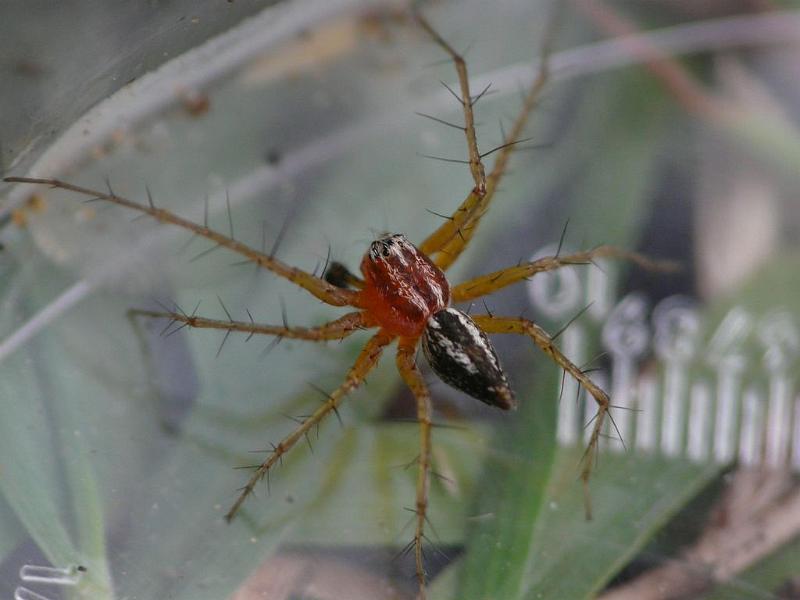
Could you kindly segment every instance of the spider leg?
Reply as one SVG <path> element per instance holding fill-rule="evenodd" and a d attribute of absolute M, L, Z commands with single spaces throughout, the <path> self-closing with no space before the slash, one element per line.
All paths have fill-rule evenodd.
<path fill-rule="evenodd" d="M 586 517 L 591 520 L 591 506 L 588 488 L 588 484 L 596 457 L 598 449 L 598 444 L 606 417 L 610 407 L 610 400 L 607 394 L 598 386 L 577 366 L 568 359 L 556 346 L 550 335 L 535 323 L 527 319 L 516 317 L 501 317 L 489 315 L 472 315 L 474 322 L 487 333 L 508 334 L 520 334 L 529 336 L 538 347 L 591 394 L 598 405 L 598 411 L 594 421 L 592 431 L 582 459 L 581 477 L 584 487 Z"/>
<path fill-rule="evenodd" d="M 486 213 L 505 172 L 510 158 L 519 141 L 529 115 L 535 106 L 548 79 L 548 58 L 557 10 L 553 10 L 554 17 L 547 29 L 541 52 L 541 59 L 538 73 L 525 96 L 521 110 L 500 146 L 496 148 L 497 154 L 491 173 L 485 177 L 482 158 L 490 153 L 482 155 L 478 150 L 475 133 L 473 109 L 475 100 L 470 96 L 466 64 L 461 56 L 451 48 L 420 14 L 415 17 L 431 37 L 454 59 L 461 89 L 460 101 L 463 107 L 466 133 L 470 159 L 469 164 L 476 185 L 455 212 L 419 245 L 419 250 L 432 257 L 441 270 L 446 270 L 461 254 L 473 236 L 482 217 Z"/>
<path fill-rule="evenodd" d="M 463 130 L 466 136 L 469 156 L 468 164 L 475 184 L 474 192 L 479 195 L 483 195 L 486 190 L 486 177 L 481 155 L 478 149 L 473 110 L 474 100 L 470 91 L 468 73 L 464 58 L 447 42 L 441 36 L 427 21 L 421 14 L 415 12 L 415 19 L 428 34 L 452 59 L 458 76 L 460 91 L 460 97 L 450 90 L 463 107 L 465 123 Z"/>
<path fill-rule="evenodd" d="M 451 294 L 453 302 L 459 302 L 468 301 L 489 294 L 541 272 L 551 271 L 568 265 L 585 265 L 598 258 L 611 258 L 628 260 L 647 270 L 656 271 L 676 271 L 679 267 L 674 261 L 660 261 L 651 259 L 643 255 L 607 245 L 603 245 L 590 250 L 563 256 L 546 257 L 497 271 L 468 280 L 451 288 Z"/>
<path fill-rule="evenodd" d="M 243 332 L 251 335 L 271 335 L 285 338 L 315 341 L 322 341 L 343 339 L 355 331 L 372 326 L 364 312 L 354 312 L 348 313 L 340 318 L 316 327 L 293 327 L 262 324 L 251 321 L 217 320 L 185 313 L 136 309 L 130 309 L 127 314 L 134 317 L 143 317 L 165 319 L 193 328 L 204 329 L 218 329 L 230 332 Z"/>
<path fill-rule="evenodd" d="M 415 556 L 416 572 L 419 585 L 419 593 L 418 600 L 425 600 L 425 575 L 423 549 L 424 528 L 426 520 L 430 472 L 431 444 L 431 407 L 429 391 L 415 363 L 416 348 L 418 339 L 414 338 L 402 338 L 399 344 L 396 361 L 398 369 L 403 379 L 415 396 L 417 403 L 417 412 L 420 429 L 420 449 L 418 461 L 418 472 L 415 507 L 416 523 L 413 543 Z"/>
<path fill-rule="evenodd" d="M 6 177 L 3 181 L 15 183 L 41 184 L 70 191 L 96 199 L 103 200 L 131 209 L 150 216 L 159 222 L 175 225 L 213 242 L 218 246 L 227 248 L 243 256 L 248 260 L 300 286 L 324 302 L 336 306 L 355 305 L 357 295 L 354 291 L 339 288 L 323 280 L 297 268 L 291 267 L 270 255 L 256 250 L 230 237 L 211 229 L 206 225 L 200 225 L 183 218 L 168 210 L 156 207 L 151 201 L 145 205 L 117 195 L 113 191 L 103 192 L 76 185 L 56 179 L 50 179 L 19 177 Z"/>
<path fill-rule="evenodd" d="M 236 516 L 245 500 L 253 491 L 258 482 L 263 478 L 274 464 L 327 415 L 337 409 L 347 394 L 358 386 L 377 363 L 384 347 L 395 338 L 391 335 L 380 330 L 369 340 L 348 372 L 344 382 L 335 390 L 329 394 L 326 401 L 278 444 L 274 446 L 272 452 L 256 469 L 225 516 L 226 521 L 231 522 Z"/>

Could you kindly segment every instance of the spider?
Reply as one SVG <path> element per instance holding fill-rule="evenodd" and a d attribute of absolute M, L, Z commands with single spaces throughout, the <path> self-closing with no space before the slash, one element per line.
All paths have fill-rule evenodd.
<path fill-rule="evenodd" d="M 425 599 L 425 572 L 423 554 L 431 462 L 432 407 L 430 394 L 415 359 L 420 345 L 431 368 L 444 382 L 500 410 L 513 410 L 518 403 L 487 334 L 517 334 L 527 336 L 551 359 L 590 393 L 598 407 L 582 462 L 581 475 L 586 491 L 610 404 L 609 396 L 559 350 L 551 336 L 531 319 L 486 314 L 469 316 L 451 305 L 475 300 L 540 273 L 571 265 L 586 264 L 599 257 L 629 259 L 646 268 L 658 269 L 664 266 L 635 253 L 608 246 L 562 256 L 558 255 L 520 264 L 452 285 L 444 274 L 468 246 L 493 199 L 528 120 L 548 79 L 547 59 L 549 38 L 544 41 L 540 69 L 523 99 L 522 108 L 500 146 L 482 154 L 478 149 L 473 106 L 485 92 L 472 96 L 465 60 L 418 12 L 413 18 L 454 63 L 459 86 L 458 92 L 448 87 L 462 107 L 467 147 L 469 168 L 474 185 L 464 200 L 443 223 L 417 246 L 400 233 L 383 235 L 371 243 L 360 264 L 360 278 L 340 263 L 332 263 L 322 278 L 301 270 L 232 238 L 155 205 L 150 195 L 146 205 L 115 194 L 110 185 L 106 193 L 55 179 L 6 177 L 7 182 L 49 185 L 120 205 L 199 235 L 296 284 L 328 305 L 356 309 L 318 327 L 295 327 L 261 324 L 251 321 L 219 320 L 169 311 L 133 310 L 133 314 L 153 318 L 166 318 L 193 328 L 209 328 L 317 342 L 344 339 L 358 330 L 378 329 L 361 350 L 341 385 L 327 396 L 326 401 L 277 444 L 251 475 L 224 518 L 232 522 L 257 485 L 285 453 L 332 412 L 336 412 L 346 395 L 360 385 L 378 362 L 388 345 L 397 341 L 396 367 L 415 397 L 420 436 L 416 488 L 413 547 L 420 599 Z M 495 162 L 487 176 L 483 158 L 496 152 Z M 586 492 L 587 518 L 591 514 Z"/>

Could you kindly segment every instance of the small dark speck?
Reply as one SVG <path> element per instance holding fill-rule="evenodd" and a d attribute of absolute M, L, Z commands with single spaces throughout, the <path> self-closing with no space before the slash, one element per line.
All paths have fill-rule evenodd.
<path fill-rule="evenodd" d="M 268 164 L 272 165 L 276 165 L 280 163 L 282 159 L 282 154 L 276 149 L 269 149 L 265 157 Z"/>
<path fill-rule="evenodd" d="M 290 504 L 292 504 L 294 503 L 294 499 L 292 495 L 287 495 L 286 498 L 286 502 Z"/>
<path fill-rule="evenodd" d="M 15 63 L 13 68 L 15 73 L 24 77 L 36 78 L 44 75 L 45 71 L 44 67 L 40 64 L 32 60 L 26 59 L 20 59 Z"/>
<path fill-rule="evenodd" d="M 78 565 L 76 568 L 76 571 L 83 573 L 84 573 L 88 571 L 88 569 L 87 567 L 82 565 Z"/>
<path fill-rule="evenodd" d="M 208 95 L 198 92 L 186 92 L 181 94 L 182 105 L 187 114 L 193 117 L 198 117 L 208 112 L 211 105 Z"/>

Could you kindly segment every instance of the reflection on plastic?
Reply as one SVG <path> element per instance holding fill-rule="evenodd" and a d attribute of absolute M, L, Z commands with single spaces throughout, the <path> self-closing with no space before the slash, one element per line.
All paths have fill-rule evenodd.
<path fill-rule="evenodd" d="M 82 566 L 63 568 L 59 568 L 47 566 L 31 565 L 24 565 L 20 568 L 19 575 L 20 579 L 26 583 L 38 583 L 56 586 L 76 586 L 87 569 Z M 33 591 L 25 587 L 19 586 L 14 590 L 14 600 L 52 600 L 48 597 Z"/>
<path fill-rule="evenodd" d="M 537 275 L 528 283 L 529 300 L 545 317 L 566 322 L 587 306 L 591 306 L 561 336 L 562 349 L 577 365 L 585 365 L 587 330 L 600 328 L 603 345 L 610 358 L 610 375 L 595 371 L 591 378 L 610 392 L 614 406 L 633 410 L 616 410 L 614 416 L 619 433 L 609 424 L 609 448 L 622 450 L 619 434 L 638 451 L 701 462 L 726 463 L 737 459 L 741 464 L 800 470 L 800 397 L 796 389 L 795 366 L 800 353 L 800 333 L 795 316 L 778 306 L 758 316 L 741 307 L 731 308 L 712 332 L 706 332 L 701 312 L 691 299 L 678 295 L 664 299 L 650 312 L 644 297 L 632 293 L 616 303 L 612 297 L 614 265 L 603 263 Z M 559 412 L 557 436 L 561 445 L 572 446 L 581 438 L 581 427 L 595 415 L 596 405 L 577 389 L 575 382 L 565 381 Z M 552 255 L 556 248 L 547 247 L 532 258 Z"/>
<path fill-rule="evenodd" d="M 82 575 L 82 567 L 59 568 L 33 565 L 23 565 L 20 570 L 19 575 L 21 580 L 25 582 L 35 582 L 69 586 L 76 585 Z"/>
<path fill-rule="evenodd" d="M 14 594 L 14 600 L 52 600 L 47 597 L 32 591 L 26 588 L 22 587 L 16 587 Z"/>

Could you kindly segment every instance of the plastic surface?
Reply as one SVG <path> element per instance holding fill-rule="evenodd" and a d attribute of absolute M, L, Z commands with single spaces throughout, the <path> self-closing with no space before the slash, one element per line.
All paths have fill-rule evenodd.
<path fill-rule="evenodd" d="M 552 60 L 553 80 L 499 194 L 467 253 L 447 275 L 455 282 L 555 250 L 568 220 L 563 251 L 608 243 L 683 262 L 681 274 L 646 273 L 621 263 L 569 268 L 555 277 L 537 276 L 471 307 L 472 312 L 530 316 L 555 333 L 587 306 L 559 341 L 579 365 L 606 351 L 596 374 L 622 408 L 613 413 L 627 450 L 609 432 L 591 488 L 595 520 L 585 522 L 577 468 L 585 423 L 593 409 L 527 339 L 493 339 L 521 407 L 506 416 L 430 379 L 439 420 L 458 426 L 435 428 L 431 516 L 431 598 L 475 598 L 659 598 L 651 569 L 678 555 L 677 567 L 714 559 L 716 591 L 680 571 L 671 575 L 694 597 L 776 598 L 796 577 L 798 491 L 791 470 L 800 461 L 796 369 L 798 350 L 797 169 L 800 158 L 795 50 L 787 46 L 800 16 L 697 14 L 677 3 L 649 11 L 622 6 L 669 56 L 711 51 L 679 64 L 734 112 L 694 111 L 685 98 L 643 69 L 635 45 L 597 41 L 604 22 L 589 11 L 569 13 Z M 249 465 L 322 400 L 318 390 L 336 387 L 367 338 L 320 345 L 182 329 L 126 318 L 130 307 L 157 308 L 156 301 L 210 317 L 314 325 L 342 314 L 272 276 L 180 231 L 59 191 L 8 186 L 3 210 L 25 229 L 9 223 L 3 233 L 0 365 L 0 596 L 21 598 L 176 599 L 413 598 L 412 562 L 396 555 L 411 538 L 406 507 L 413 505 L 418 430 L 390 354 L 335 418 L 291 452 L 231 526 L 221 519 L 247 475 L 230 467 Z M 419 112 L 458 123 L 460 107 L 439 82 L 456 80 L 441 51 L 392 4 L 379 2 L 285 2 L 256 14 L 260 4 L 236 1 L 184 10 L 181 3 L 105 11 L 87 2 L 93 21 L 63 9 L 34 20 L 55 32 L 32 43 L 36 52 L 68 46 L 39 77 L 41 102 L 26 112 L 34 91 L 3 86 L 2 147 L 7 174 L 53 176 L 133 198 L 163 206 L 254 245 L 277 249 L 280 259 L 313 272 L 333 258 L 355 269 L 370 241 L 389 230 L 419 241 L 455 208 L 472 186 L 466 166 L 424 159 L 421 154 L 460 159 L 466 152 L 461 132 L 413 114 Z M 517 89 L 533 77 L 546 4 L 457 2 L 424 7 L 431 21 L 467 57 L 475 93 L 493 84 L 478 104 L 479 146 L 489 151 L 518 107 Z M 758 521 L 771 545 L 747 546 L 748 527 Z M 69 127 L 88 108 L 135 75 L 136 79 Z M 164 55 L 195 48 L 145 75 Z M 729 510 L 728 529 L 715 529 L 720 510 Z M 756 548 L 745 562 L 726 549 Z M 50 147 L 49 131 L 66 132 Z"/>

